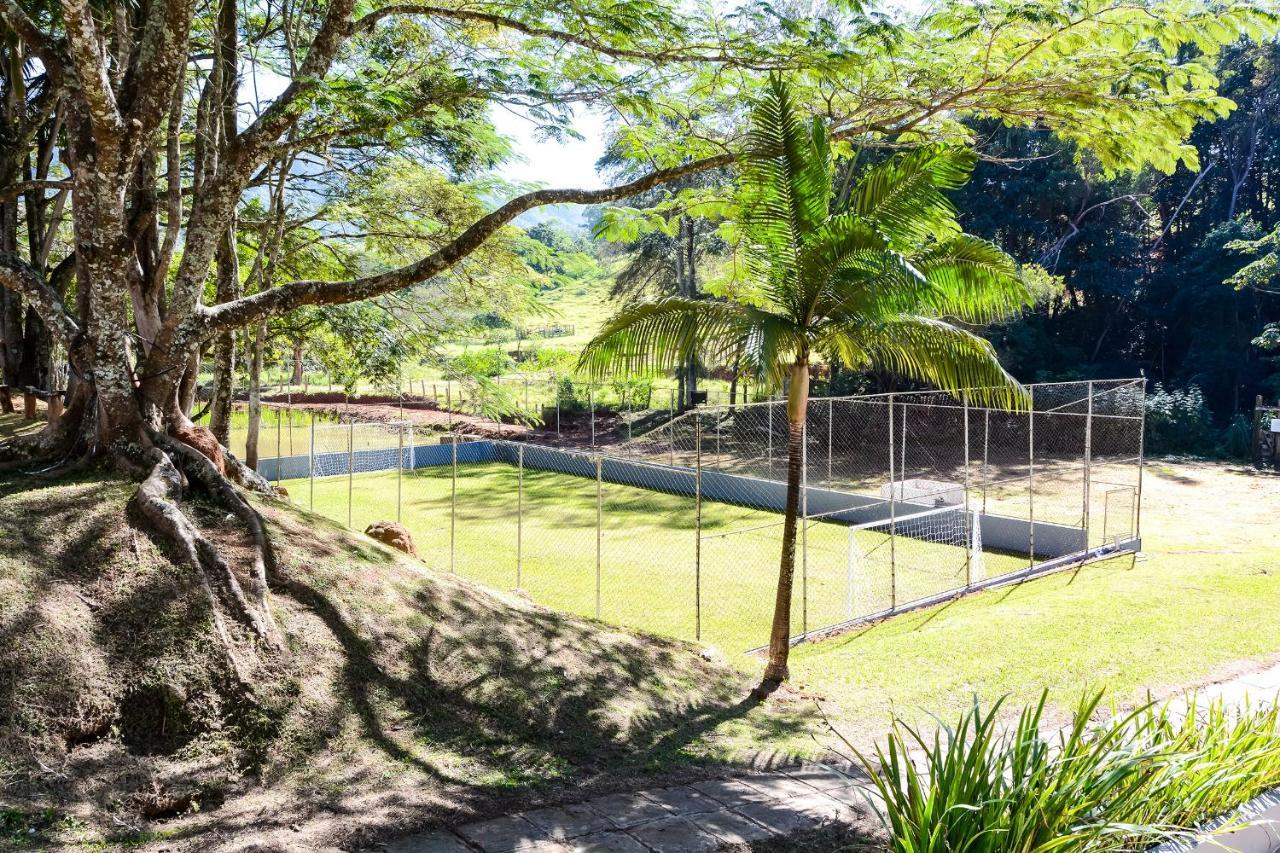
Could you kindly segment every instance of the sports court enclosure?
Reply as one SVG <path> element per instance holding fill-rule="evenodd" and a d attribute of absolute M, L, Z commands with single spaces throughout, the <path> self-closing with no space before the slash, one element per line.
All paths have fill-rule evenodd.
<path fill-rule="evenodd" d="M 587 452 L 514 442 L 414 433 L 411 424 L 311 424 L 304 454 L 261 460 L 260 473 L 285 485 L 295 501 L 358 530 L 377 520 L 399 520 L 412 532 L 423 561 L 498 589 L 518 590 L 546 606 L 741 652 L 767 641 L 781 548 L 788 428 L 783 401 L 696 408 L 633 440 Z M 793 617 L 797 637 L 812 637 L 976 590 L 1009 583 L 1115 553 L 1139 550 L 1145 381 L 1134 379 L 1032 385 L 1032 411 L 1012 412 L 976 406 L 938 391 L 811 399 L 807 413 Z"/>

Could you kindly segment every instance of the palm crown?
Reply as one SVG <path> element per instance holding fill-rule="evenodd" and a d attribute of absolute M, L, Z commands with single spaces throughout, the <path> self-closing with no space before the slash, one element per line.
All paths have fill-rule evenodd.
<path fill-rule="evenodd" d="M 986 323 L 1029 302 L 1028 292 L 1012 260 L 992 244 L 962 233 L 943 190 L 959 187 L 968 177 L 975 160 L 973 153 L 940 147 L 922 147 L 870 168 L 846 190 L 834 191 L 835 163 L 829 133 L 820 119 L 807 123 L 798 118 L 785 83 L 775 76 L 755 111 L 743 162 L 741 231 L 750 287 L 737 298 L 721 302 L 676 297 L 624 307 L 586 346 L 581 363 L 593 372 L 671 367 L 695 355 L 705 363 L 727 363 L 735 358 L 775 384 L 789 373 L 787 495 L 777 593 L 762 691 L 769 692 L 787 677 L 797 521 L 800 505 L 810 357 L 816 352 L 833 355 L 852 367 L 877 366 L 982 401 L 1019 408 L 1026 402 L 1022 388 L 1001 368 L 988 341 L 951 322 Z"/>
<path fill-rule="evenodd" d="M 829 133 L 820 118 L 807 123 L 798 117 L 785 82 L 775 77 L 755 110 L 743 160 L 741 233 L 749 284 L 745 292 L 727 301 L 670 298 L 627 306 L 617 313 L 585 348 L 581 364 L 591 371 L 667 369 L 694 352 L 705 363 L 727 363 L 739 354 L 747 366 L 776 385 L 793 366 L 807 364 L 813 353 L 832 354 L 851 367 L 874 366 L 948 390 L 972 389 L 970 397 L 1012 407 L 1022 404 L 1021 387 L 1001 368 L 988 341 L 950 322 L 985 323 L 1018 309 L 1030 300 L 1014 261 L 990 242 L 962 233 L 954 209 L 942 191 L 963 185 L 976 161 L 973 152 L 932 145 L 901 154 L 867 170 L 844 192 L 833 190 L 836 168 Z"/>

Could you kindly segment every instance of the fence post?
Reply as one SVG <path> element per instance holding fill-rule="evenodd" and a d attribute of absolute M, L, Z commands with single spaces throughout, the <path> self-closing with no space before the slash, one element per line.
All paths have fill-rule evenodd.
<path fill-rule="evenodd" d="M 1140 403 L 1141 407 L 1139 437 L 1137 483 L 1133 520 L 1133 535 L 1136 540 L 1141 538 L 1140 522 L 1141 518 L 1141 506 L 1143 483 L 1143 472 L 1145 460 L 1145 421 L 1146 409 L 1145 405 L 1146 389 L 1145 377 L 1141 383 L 1142 394 Z"/>
<path fill-rule="evenodd" d="M 963 430 L 964 452 L 964 496 L 965 518 L 968 524 L 972 526 L 979 523 L 970 511 L 970 450 L 969 419 L 970 411 L 968 395 L 966 391 L 962 396 L 964 424 Z M 965 573 L 965 584 L 966 588 L 972 585 L 973 577 L 973 556 L 971 544 L 974 531 L 970 530 L 966 550 Z"/>
<path fill-rule="evenodd" d="M 590 419 L 591 439 L 591 446 L 595 449 L 596 443 L 596 424 L 594 402 L 594 389 L 588 386 L 588 399 Z"/>
<path fill-rule="evenodd" d="M 828 423 L 827 464 L 827 484 L 830 485 L 832 478 L 833 427 L 833 418 L 834 412 L 833 401 L 829 396 L 828 401 Z"/>
<path fill-rule="evenodd" d="M 525 411 L 529 413 L 529 381 L 526 376 L 523 380 L 524 406 Z"/>
<path fill-rule="evenodd" d="M 517 532 L 516 589 L 522 589 L 523 526 L 523 469 L 524 443 L 518 445 L 518 458 L 517 462 L 518 470 L 517 505 Z"/>
<path fill-rule="evenodd" d="M 702 509 L 701 488 L 702 466 L 701 437 L 701 418 L 695 418 L 695 640 L 700 642 L 701 638 L 701 531 Z"/>
<path fill-rule="evenodd" d="M 353 485 L 354 463 L 354 446 L 353 441 L 354 421 L 349 420 L 348 425 L 348 514 L 347 524 L 350 529 L 352 527 Z"/>
<path fill-rule="evenodd" d="M 315 459 L 315 434 L 316 414 L 313 410 L 311 417 L 309 432 L 309 508 L 314 512 Z"/>
<path fill-rule="evenodd" d="M 772 400 L 765 402 L 767 413 L 767 450 L 768 476 L 772 478 L 773 470 L 773 403 Z"/>
<path fill-rule="evenodd" d="M 802 604 L 802 636 L 807 636 L 808 601 L 807 590 L 807 532 L 808 528 L 807 503 L 807 417 L 801 428 L 802 447 L 801 452 L 801 558 Z"/>
<path fill-rule="evenodd" d="M 416 470 L 416 446 L 412 422 L 410 421 L 407 425 L 409 440 L 408 466 L 410 471 Z"/>
<path fill-rule="evenodd" d="M 888 396 L 888 419 L 890 494 L 890 535 L 889 539 L 890 555 L 890 611 L 896 610 L 897 591 L 896 586 L 896 497 L 895 466 L 896 444 L 895 435 L 894 396 L 891 392 Z"/>
<path fill-rule="evenodd" d="M 1091 503 L 1091 461 L 1092 439 L 1092 426 L 1094 402 L 1094 384 L 1091 379 L 1087 384 L 1087 408 L 1085 425 L 1084 450 L 1083 495 L 1082 524 L 1085 535 L 1085 546 L 1086 550 L 1090 547 Z"/>
<path fill-rule="evenodd" d="M 277 442 L 276 465 L 276 486 L 279 487 L 281 482 L 281 464 L 283 455 L 282 448 L 282 422 L 281 420 L 282 410 L 277 407 Z"/>
<path fill-rule="evenodd" d="M 1034 438 L 1035 386 L 1031 385 L 1029 389 L 1031 400 L 1030 410 L 1028 416 L 1029 424 L 1028 437 L 1029 435 L 1028 501 L 1029 567 L 1034 566 L 1035 558 L 1035 535 L 1034 526 L 1035 522 L 1034 507 Z"/>
<path fill-rule="evenodd" d="M 558 438 L 561 434 L 560 399 L 560 386 L 554 374 L 552 377 L 553 388 L 552 390 L 555 403 L 556 415 L 556 432 Z"/>
<path fill-rule="evenodd" d="M 987 510 L 987 497 L 989 472 L 988 468 L 989 450 L 990 416 L 990 408 L 984 406 L 984 441 L 982 465 L 982 513 L 985 514 Z"/>
<path fill-rule="evenodd" d="M 595 459 L 596 491 L 596 574 L 595 597 L 595 615 L 597 619 L 601 618 L 602 549 L 602 523 L 603 519 L 602 486 L 602 454 L 597 453 Z"/>
<path fill-rule="evenodd" d="M 398 442 L 397 465 L 397 523 L 401 522 L 402 514 L 402 476 L 404 465 L 404 425 L 402 422 L 398 427 L 397 432 Z"/>
<path fill-rule="evenodd" d="M 449 564 L 451 573 L 456 573 L 456 535 L 457 475 L 458 468 L 457 451 L 458 436 L 451 434 L 451 462 L 452 466 L 451 477 L 450 533 L 450 549 Z"/>

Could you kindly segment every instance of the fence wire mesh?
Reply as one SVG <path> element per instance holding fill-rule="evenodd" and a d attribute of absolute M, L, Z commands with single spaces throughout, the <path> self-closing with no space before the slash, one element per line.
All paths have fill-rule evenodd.
<path fill-rule="evenodd" d="M 736 650 L 762 646 L 769 635 L 786 533 L 789 495 L 795 502 L 791 631 L 799 637 L 866 620 L 1119 548 L 1134 548 L 1139 537 L 1144 383 L 1140 380 L 1033 385 L 1030 411 L 986 409 L 937 391 L 809 400 L 804 427 L 793 432 L 782 400 L 706 407 L 648 422 L 628 440 L 592 451 L 426 432 L 410 423 L 326 423 L 278 417 L 273 457 L 264 455 L 259 470 L 285 487 L 296 502 L 359 530 L 377 521 L 399 521 L 412 533 L 419 555 L 433 566 L 568 612 Z"/>

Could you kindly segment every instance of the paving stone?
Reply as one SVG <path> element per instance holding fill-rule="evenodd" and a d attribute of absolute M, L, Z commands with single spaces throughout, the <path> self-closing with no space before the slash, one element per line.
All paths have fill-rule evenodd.
<path fill-rule="evenodd" d="M 856 809 L 865 809 L 873 802 L 880 802 L 881 798 L 877 790 L 868 784 L 860 783 L 855 783 L 842 788 L 830 789 L 822 793 Z"/>
<path fill-rule="evenodd" d="M 509 816 L 491 820 L 464 825 L 457 829 L 458 834 L 468 841 L 478 846 L 486 853 L 509 853 L 536 850 L 538 844 L 553 841 L 546 832 L 519 816 Z M 543 849 L 548 849 L 544 844 Z"/>
<path fill-rule="evenodd" d="M 714 811 L 723 807 L 720 802 L 690 786 L 679 786 L 670 788 L 658 789 L 645 792 L 645 796 L 671 810 L 673 814 L 686 816 Z"/>
<path fill-rule="evenodd" d="M 768 829 L 738 813 L 726 808 L 710 813 L 693 816 L 689 819 L 703 831 L 718 838 L 723 844 L 746 844 L 769 837 L 772 833 Z"/>
<path fill-rule="evenodd" d="M 846 823 L 853 822 L 857 817 L 855 811 L 848 804 L 832 798 L 822 793 L 816 793 L 811 795 L 795 798 L 786 802 L 785 806 L 820 821 L 837 821 Z"/>
<path fill-rule="evenodd" d="M 748 802 L 734 807 L 735 811 L 755 821 L 775 833 L 783 835 L 810 829 L 820 822 L 809 815 L 794 810 L 784 803 L 775 802 Z"/>
<path fill-rule="evenodd" d="M 720 780 L 703 782 L 692 785 L 695 789 L 725 805 L 735 807 L 740 804 L 752 802 L 762 802 L 770 800 L 770 796 L 756 788 L 745 784 L 736 780 Z"/>
<path fill-rule="evenodd" d="M 848 776 L 834 769 L 820 765 L 812 765 L 785 771 L 786 775 L 821 791 L 847 786 L 853 780 Z"/>
<path fill-rule="evenodd" d="M 1272 668 L 1243 677 L 1240 681 L 1255 688 L 1270 691 L 1280 688 L 1280 667 L 1272 667 Z"/>
<path fill-rule="evenodd" d="M 630 830 L 631 834 L 648 848 L 663 853 L 700 853 L 714 850 L 721 845 L 719 839 L 702 831 L 689 819 L 681 817 L 675 817 L 649 823 Z"/>
<path fill-rule="evenodd" d="M 648 798 L 642 794 L 618 794 L 592 799 L 589 803 L 592 810 L 611 819 L 618 827 L 626 828 L 672 816 L 673 812 L 665 806 Z"/>
<path fill-rule="evenodd" d="M 759 776 L 744 777 L 742 781 L 746 784 L 757 789 L 771 798 L 779 800 L 808 795 L 814 793 L 816 789 L 812 786 L 783 774 L 771 774 Z"/>
<path fill-rule="evenodd" d="M 566 849 L 578 853 L 648 853 L 648 849 L 641 843 L 625 833 L 620 831 L 609 831 L 596 833 L 578 838 L 568 842 Z"/>
<path fill-rule="evenodd" d="M 457 836 L 450 832 L 441 830 L 403 839 L 390 845 L 386 849 L 387 853 L 472 853 L 472 848 L 467 847 Z"/>
<path fill-rule="evenodd" d="M 523 817 L 540 829 L 551 839 L 569 839 L 613 828 L 614 824 L 609 818 L 592 809 L 589 804 L 577 804 L 562 807 L 541 809 L 523 813 Z"/>

